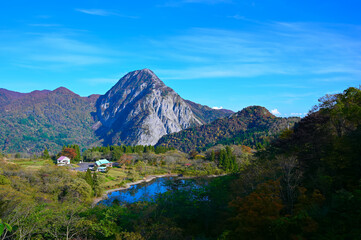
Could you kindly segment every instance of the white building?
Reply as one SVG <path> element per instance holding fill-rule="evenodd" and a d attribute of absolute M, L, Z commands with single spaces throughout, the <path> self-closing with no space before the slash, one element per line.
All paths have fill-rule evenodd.
<path fill-rule="evenodd" d="M 62 166 L 69 165 L 70 163 L 70 158 L 66 157 L 67 156 L 62 156 L 57 159 L 57 164 L 58 166 Z"/>

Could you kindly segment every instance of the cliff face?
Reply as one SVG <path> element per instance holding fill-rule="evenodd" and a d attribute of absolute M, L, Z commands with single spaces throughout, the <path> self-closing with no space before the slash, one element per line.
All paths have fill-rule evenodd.
<path fill-rule="evenodd" d="M 144 69 L 129 73 L 119 80 L 119 82 L 104 95 L 99 98 L 96 104 L 98 122 L 94 126 L 97 135 L 104 140 L 104 144 L 118 144 L 120 143 L 134 145 L 138 144 L 145 145 L 154 145 L 164 135 L 176 132 L 189 127 L 200 125 L 201 123 L 195 116 L 188 105 L 175 91 L 168 87 L 149 69 Z"/>

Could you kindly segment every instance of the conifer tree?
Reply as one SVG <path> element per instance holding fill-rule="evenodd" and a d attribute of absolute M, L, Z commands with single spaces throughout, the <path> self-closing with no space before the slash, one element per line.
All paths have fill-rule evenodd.
<path fill-rule="evenodd" d="M 215 153 L 212 149 L 211 155 L 211 159 L 210 160 L 214 162 L 215 160 Z"/>
<path fill-rule="evenodd" d="M 95 171 L 93 174 L 92 183 L 93 181 L 93 186 L 94 188 L 98 186 L 99 184 L 97 174 Z"/>
<path fill-rule="evenodd" d="M 47 148 L 45 148 L 43 153 L 42 156 L 43 159 L 49 159 L 50 157 L 49 153 Z"/>
<path fill-rule="evenodd" d="M 93 178 L 91 172 L 92 171 L 88 168 L 86 172 L 85 179 L 88 184 L 93 188 L 94 183 L 93 182 Z"/>

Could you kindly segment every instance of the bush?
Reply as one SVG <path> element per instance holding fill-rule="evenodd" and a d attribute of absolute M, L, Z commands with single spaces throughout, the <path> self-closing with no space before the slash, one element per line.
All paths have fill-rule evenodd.
<path fill-rule="evenodd" d="M 10 185 L 11 183 L 11 182 L 6 176 L 2 175 L 0 175 L 0 185 Z"/>

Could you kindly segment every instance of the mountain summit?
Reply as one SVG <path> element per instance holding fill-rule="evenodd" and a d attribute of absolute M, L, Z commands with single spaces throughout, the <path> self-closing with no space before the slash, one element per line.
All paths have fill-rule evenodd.
<path fill-rule="evenodd" d="M 196 118 L 188 104 L 172 89 L 168 87 L 149 69 L 145 69 L 134 71 L 129 73 L 119 80 L 117 84 L 110 89 L 107 93 L 99 98 L 96 104 L 98 122 L 95 125 L 96 132 L 100 138 L 104 139 L 104 144 L 120 144 L 120 143 L 132 145 L 153 145 L 164 135 L 171 133 L 177 132 L 183 129 L 193 126 L 201 125 L 201 122 Z"/>

